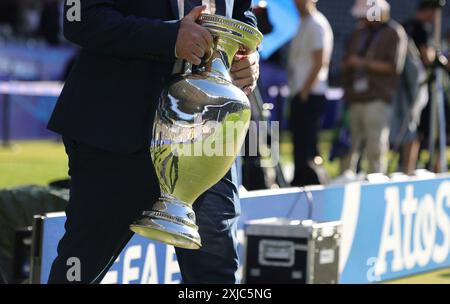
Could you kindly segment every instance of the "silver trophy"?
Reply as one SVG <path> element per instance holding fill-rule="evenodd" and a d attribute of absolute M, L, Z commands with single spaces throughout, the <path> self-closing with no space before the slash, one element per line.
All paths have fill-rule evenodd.
<path fill-rule="evenodd" d="M 216 15 L 204 14 L 197 21 L 210 31 L 214 39 L 214 47 L 199 66 L 189 67 L 182 73 L 174 76 L 167 86 L 160 98 L 153 129 L 153 139 L 151 143 L 151 153 L 155 169 L 160 183 L 161 197 L 153 206 L 150 211 L 143 212 L 142 216 L 130 226 L 131 230 L 142 236 L 187 249 L 197 249 L 201 247 L 201 242 L 192 205 L 199 196 L 219 181 L 228 171 L 237 157 L 246 136 L 251 115 L 249 100 L 242 90 L 233 85 L 229 72 L 233 59 L 237 53 L 247 54 L 255 51 L 262 40 L 262 34 L 255 28 L 242 22 Z"/>

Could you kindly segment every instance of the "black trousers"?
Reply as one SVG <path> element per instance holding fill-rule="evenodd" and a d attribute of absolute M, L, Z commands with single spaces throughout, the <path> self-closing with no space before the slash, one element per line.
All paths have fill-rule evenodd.
<path fill-rule="evenodd" d="M 294 179 L 292 183 L 293 186 L 301 186 L 305 185 L 305 182 L 303 174 L 308 166 L 308 162 L 318 155 L 318 136 L 321 128 L 322 120 L 326 105 L 326 99 L 324 95 L 310 95 L 307 102 L 300 100 L 300 96 L 296 96 L 291 102 L 291 113 L 290 126 L 293 138 L 294 158 L 295 171 L 294 172 Z"/>
<path fill-rule="evenodd" d="M 65 138 L 64 142 L 69 161 L 69 174 L 71 178 L 70 200 L 66 210 L 65 234 L 58 244 L 58 255 L 52 265 L 48 283 L 100 283 L 110 267 L 132 236 L 129 226 L 144 210 L 148 210 L 159 196 L 159 188 L 148 148 L 144 147 L 135 153 L 126 155 L 105 151 Z M 198 199 L 194 205 L 203 246 L 201 250 L 176 250 L 182 276 L 184 283 L 235 283 L 238 265 L 236 231 L 236 224 L 240 210 L 234 173 L 229 172 L 225 178 Z M 79 281 L 72 281 L 66 276 L 72 264 L 67 265 L 68 260 L 74 257 L 80 261 L 81 276 Z"/>

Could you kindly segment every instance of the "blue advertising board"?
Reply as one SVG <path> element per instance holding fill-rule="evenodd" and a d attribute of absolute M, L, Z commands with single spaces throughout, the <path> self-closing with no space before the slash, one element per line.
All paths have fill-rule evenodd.
<path fill-rule="evenodd" d="M 318 187 L 308 188 L 313 198 L 312 219 L 318 221 L 328 221 L 341 220 L 343 224 L 339 266 L 341 283 L 374 283 L 450 266 L 450 176 L 446 175 L 430 179 L 413 179 L 405 181 L 374 184 L 364 183 L 352 183 L 344 186 Z M 103 283 L 179 283 L 181 278 L 173 247 L 145 239 L 139 236 L 134 236 L 113 265 L 104 279 Z M 250 220 L 274 217 L 289 217 L 293 219 L 306 219 L 310 213 L 308 204 L 304 192 L 297 188 L 249 192 L 241 194 L 241 204 L 242 214 L 239 226 L 240 254 L 244 252 L 244 235 L 243 228 L 246 222 Z M 48 215 L 44 222 L 41 281 L 46 283 L 52 262 L 56 255 L 56 246 L 64 231 L 64 214 Z"/>

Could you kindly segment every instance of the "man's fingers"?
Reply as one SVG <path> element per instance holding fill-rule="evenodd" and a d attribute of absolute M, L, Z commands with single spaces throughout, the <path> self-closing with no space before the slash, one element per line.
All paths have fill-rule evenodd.
<path fill-rule="evenodd" d="M 193 54 L 189 54 L 191 55 L 187 56 L 186 60 L 192 64 L 195 65 L 200 65 L 201 63 L 201 59 L 195 55 Z"/>
<path fill-rule="evenodd" d="M 255 64 L 251 66 L 234 72 L 231 72 L 232 76 L 236 79 L 241 78 L 254 77 L 256 82 L 259 75 L 259 66 Z"/>
<path fill-rule="evenodd" d="M 200 47 L 205 51 L 210 48 L 207 42 L 204 38 L 202 34 L 200 33 L 198 33 L 195 37 L 195 38 L 193 42 Z"/>
<path fill-rule="evenodd" d="M 246 78 L 236 79 L 233 81 L 234 85 L 240 88 L 243 88 L 247 86 L 252 86 L 254 84 L 254 80 L 253 77 L 248 77 Z"/>
<path fill-rule="evenodd" d="M 193 45 L 192 47 L 192 51 L 193 55 L 194 55 L 199 58 L 202 58 L 205 54 L 205 50 L 201 47 L 197 45 Z"/>
<path fill-rule="evenodd" d="M 236 54 L 233 60 L 234 61 L 236 62 L 244 60 L 248 60 L 253 63 L 256 62 L 256 57 L 252 54 Z"/>
<path fill-rule="evenodd" d="M 255 89 L 256 88 L 256 84 L 255 84 L 251 86 L 249 86 L 244 88 L 243 90 L 246 95 L 250 95 Z"/>
<path fill-rule="evenodd" d="M 198 6 L 193 8 L 184 18 L 190 19 L 191 21 L 195 22 L 201 15 L 206 9 L 206 6 L 204 5 L 200 6 Z"/>
<path fill-rule="evenodd" d="M 181 22 L 180 31 L 179 29 L 176 45 L 176 53 L 178 58 L 186 60 L 195 65 L 199 65 L 202 59 L 211 48 L 213 39 L 209 31 L 195 22 L 206 8 L 206 6 L 200 6 L 193 9 Z"/>
<path fill-rule="evenodd" d="M 193 42 L 201 47 L 206 51 L 212 48 L 213 42 L 213 40 L 212 36 L 208 30 L 201 26 L 197 24 L 194 25 L 195 29 L 194 38 Z"/>
<path fill-rule="evenodd" d="M 243 70 L 248 69 L 251 65 L 248 61 L 244 60 L 240 60 L 242 61 L 235 62 L 232 64 L 231 71 L 233 73 Z"/>
<path fill-rule="evenodd" d="M 241 60 L 233 62 L 231 69 L 231 72 L 235 72 L 250 68 L 252 66 L 256 64 L 256 61 L 252 61 L 248 59 L 250 58 L 246 58 Z"/>
<path fill-rule="evenodd" d="M 245 60 L 249 61 L 252 65 L 253 64 L 257 62 L 259 58 L 259 54 L 256 52 L 249 54 L 236 54 L 234 58 L 233 59 L 234 62 L 237 62 Z"/>
<path fill-rule="evenodd" d="M 206 29 L 202 27 L 201 26 L 202 30 L 202 36 L 205 41 L 206 41 L 208 49 L 213 47 L 213 38 L 210 32 Z"/>
<path fill-rule="evenodd" d="M 249 68 L 245 68 L 245 69 L 240 70 L 232 73 L 234 79 L 247 78 L 252 77 L 252 76 L 254 72 L 253 70 Z"/>
<path fill-rule="evenodd" d="M 252 91 L 256 88 L 256 84 L 259 77 L 259 68 L 258 59 L 259 57 L 257 53 L 250 54 L 237 54 L 233 60 L 231 71 L 233 79 L 233 84 L 238 87 L 242 89 L 246 95 L 250 95 Z"/>

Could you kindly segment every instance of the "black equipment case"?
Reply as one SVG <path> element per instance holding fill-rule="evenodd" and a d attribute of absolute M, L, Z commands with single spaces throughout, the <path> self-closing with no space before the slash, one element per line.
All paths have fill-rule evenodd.
<path fill-rule="evenodd" d="M 339 259 L 339 252 L 342 226 L 340 221 L 333 222 L 319 223 L 311 221 L 294 221 L 278 218 L 262 220 L 248 222 L 245 230 L 246 236 L 246 250 L 244 268 L 244 279 L 246 284 L 271 284 L 275 283 L 300 284 L 333 284 L 338 283 Z"/>

